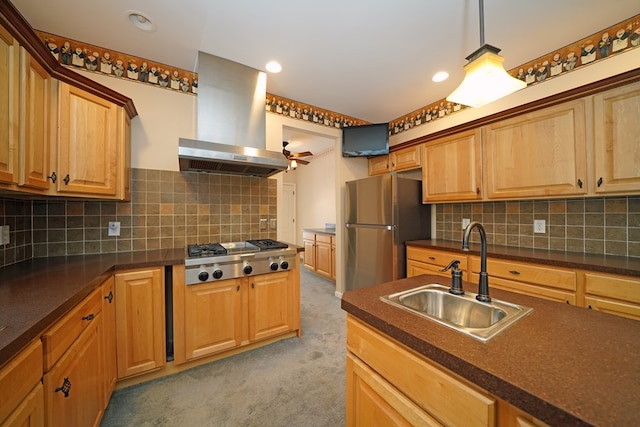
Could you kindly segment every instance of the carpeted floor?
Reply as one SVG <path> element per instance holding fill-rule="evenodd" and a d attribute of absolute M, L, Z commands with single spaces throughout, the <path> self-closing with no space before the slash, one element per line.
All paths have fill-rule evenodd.
<path fill-rule="evenodd" d="M 345 422 L 345 359 L 346 313 L 340 309 L 340 300 L 334 296 L 335 285 L 301 269 L 301 315 L 302 337 L 284 340 L 265 347 L 218 361 L 180 373 L 117 391 L 113 395 L 100 426 L 260 426 L 265 427 L 288 426 L 343 426 Z"/>

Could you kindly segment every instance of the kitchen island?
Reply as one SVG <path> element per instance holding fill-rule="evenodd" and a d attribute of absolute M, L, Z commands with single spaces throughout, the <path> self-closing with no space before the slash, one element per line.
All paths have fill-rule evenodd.
<path fill-rule="evenodd" d="M 381 301 L 379 297 L 430 283 L 450 284 L 442 276 L 423 275 L 347 292 L 342 297 L 342 308 L 348 312 L 351 324 L 360 324 L 421 358 L 426 365 L 431 363 L 467 383 L 497 403 L 490 411 L 498 412 L 488 417 L 497 425 L 507 425 L 503 407 L 513 407 L 551 425 L 581 425 L 611 426 L 637 425 L 638 407 L 640 400 L 640 322 L 565 304 L 490 288 L 491 297 L 533 308 L 532 313 L 488 342 L 484 343 Z M 477 292 L 477 284 L 464 282 L 465 291 Z M 349 352 L 354 351 L 348 337 Z M 464 408 L 464 402 L 459 402 L 460 408 Z"/>

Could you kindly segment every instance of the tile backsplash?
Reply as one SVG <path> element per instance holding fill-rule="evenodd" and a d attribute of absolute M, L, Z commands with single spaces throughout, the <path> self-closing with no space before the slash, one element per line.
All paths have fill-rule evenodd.
<path fill-rule="evenodd" d="M 436 238 L 446 240 L 462 240 L 462 218 L 481 222 L 486 231 L 488 243 L 502 245 L 553 250 L 640 257 L 640 197 L 614 197 L 606 198 L 565 199 L 471 203 L 443 204 L 436 205 Z M 534 233 L 534 220 L 545 220 L 545 234 Z M 471 238 L 474 242 L 479 242 L 479 234 L 474 231 Z"/>
<path fill-rule="evenodd" d="M 276 179 L 269 179 L 213 174 L 134 169 L 132 173 L 132 191 L 131 202 L 120 202 L 49 198 L 45 200 L 23 200 L 0 198 L 0 225 L 8 224 L 11 228 L 11 244 L 0 247 L 0 267 L 35 257 L 131 251 L 180 247 L 193 243 L 240 241 L 252 238 L 276 238 L 276 228 L 259 229 L 260 219 L 276 218 L 277 208 Z M 107 227 L 110 221 L 120 222 L 120 237 L 109 237 Z"/>

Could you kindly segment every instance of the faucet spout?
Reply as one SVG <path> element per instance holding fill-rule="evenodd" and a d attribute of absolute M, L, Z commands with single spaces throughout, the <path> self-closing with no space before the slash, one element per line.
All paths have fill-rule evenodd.
<path fill-rule="evenodd" d="M 467 225 L 463 233 L 462 246 L 462 251 L 469 251 L 469 240 L 471 232 L 474 228 L 477 228 L 481 239 L 481 270 L 479 276 L 479 290 L 476 299 L 482 302 L 490 302 L 491 300 L 489 293 L 488 276 L 486 266 L 486 234 L 483 226 L 478 221 L 473 221 Z"/>

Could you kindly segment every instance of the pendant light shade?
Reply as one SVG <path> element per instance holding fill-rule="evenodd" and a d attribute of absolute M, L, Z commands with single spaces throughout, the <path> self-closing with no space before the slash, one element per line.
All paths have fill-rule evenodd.
<path fill-rule="evenodd" d="M 446 99 L 451 102 L 473 107 L 479 107 L 526 87 L 526 83 L 509 75 L 503 67 L 504 58 L 499 55 L 500 49 L 484 43 L 483 1 L 480 0 L 480 25 L 481 47 L 466 58 L 469 62 L 464 68 L 465 72 L 465 77 L 463 81 Z"/>

